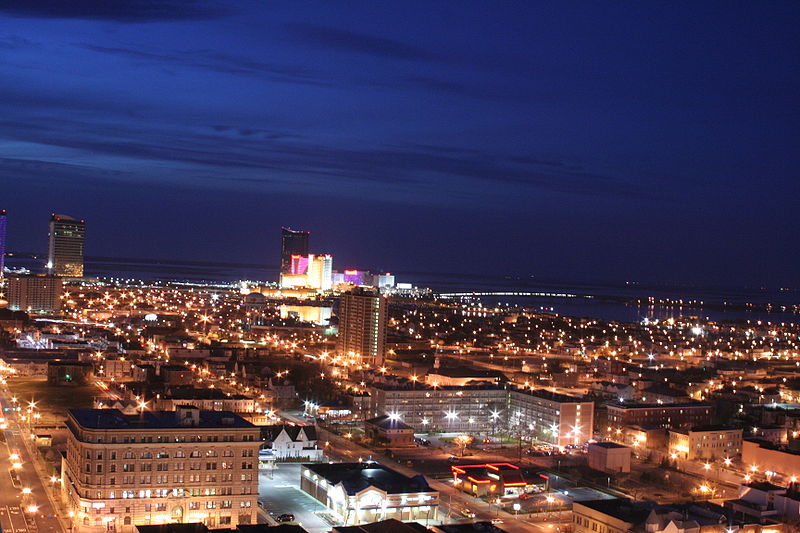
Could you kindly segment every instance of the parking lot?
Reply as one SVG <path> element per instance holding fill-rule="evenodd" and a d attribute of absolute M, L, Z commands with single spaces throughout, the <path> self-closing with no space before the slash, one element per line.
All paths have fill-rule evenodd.
<path fill-rule="evenodd" d="M 295 522 L 299 524 L 310 533 L 317 533 L 328 532 L 334 524 L 329 522 L 326 518 L 327 510 L 321 503 L 299 489 L 300 481 L 300 463 L 279 463 L 274 470 L 267 470 L 263 469 L 259 471 L 259 500 L 265 509 L 273 518 L 285 513 L 295 514 Z"/>

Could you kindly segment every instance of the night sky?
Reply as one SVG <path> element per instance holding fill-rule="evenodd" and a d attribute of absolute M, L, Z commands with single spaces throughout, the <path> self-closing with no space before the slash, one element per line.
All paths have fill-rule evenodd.
<path fill-rule="evenodd" d="M 726 285 L 799 286 L 798 207 L 800 156 L 800 2 L 285 2 L 236 2 L 0 0 L 0 208 L 9 209 L 9 249 L 21 251 L 45 251 L 48 214 L 60 212 L 87 219 L 87 255 L 243 262 L 277 265 L 281 224 L 312 231 L 312 251 L 334 253 L 334 268 L 356 267 L 393 270 L 533 275 L 542 279 L 663 281 Z"/>

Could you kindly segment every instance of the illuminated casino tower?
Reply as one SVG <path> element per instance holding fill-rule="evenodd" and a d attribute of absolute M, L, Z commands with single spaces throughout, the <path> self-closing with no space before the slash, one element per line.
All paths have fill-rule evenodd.
<path fill-rule="evenodd" d="M 0 278 L 4 277 L 4 261 L 6 246 L 7 210 L 0 210 Z"/>
<path fill-rule="evenodd" d="M 382 366 L 384 360 L 386 341 L 386 333 L 388 317 L 386 299 L 380 296 L 379 292 L 356 288 L 351 291 L 342 295 L 340 300 L 338 313 L 339 321 L 339 330 L 337 342 L 337 351 L 341 356 L 350 357 L 374 368 Z"/>
<path fill-rule="evenodd" d="M 82 277 L 84 269 L 85 220 L 78 220 L 66 215 L 52 214 L 49 225 L 49 248 L 47 268 L 48 273 L 59 276 Z"/>
<path fill-rule="evenodd" d="M 309 248 L 309 240 L 310 232 L 294 230 L 286 227 L 282 227 L 280 274 L 292 274 L 292 256 L 307 257 Z"/>

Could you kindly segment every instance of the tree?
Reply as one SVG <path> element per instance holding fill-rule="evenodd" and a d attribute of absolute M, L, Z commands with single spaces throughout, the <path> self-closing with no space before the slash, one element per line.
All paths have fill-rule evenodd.
<path fill-rule="evenodd" d="M 461 456 L 463 457 L 467 446 L 468 446 L 474 441 L 474 437 L 470 435 L 463 434 L 458 436 L 454 438 L 453 443 L 458 446 L 461 450 Z"/>

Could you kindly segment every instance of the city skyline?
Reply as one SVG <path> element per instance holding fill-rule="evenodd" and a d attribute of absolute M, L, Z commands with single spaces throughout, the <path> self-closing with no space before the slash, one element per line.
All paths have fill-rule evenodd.
<path fill-rule="evenodd" d="M 319 250 L 334 250 L 342 263 L 375 268 L 504 274 L 567 279 L 612 279 L 740 285 L 798 286 L 797 253 L 785 240 L 799 229 L 793 213 L 797 187 L 796 121 L 788 110 L 796 105 L 797 4 L 734 5 L 718 2 L 688 6 L 508 5 L 504 6 L 393 4 L 335 8 L 324 3 L 272 8 L 249 3 L 158 3 L 75 4 L 7 2 L 0 7 L 4 30 L 0 36 L 0 173 L 3 207 L 9 210 L 8 249 L 42 251 L 41 219 L 52 211 L 74 213 L 93 222 L 86 256 L 130 256 L 210 261 L 223 257 L 246 263 L 274 263 L 274 227 L 287 226 L 311 229 Z M 126 235 L 124 255 L 115 244 L 118 235 Z"/>

